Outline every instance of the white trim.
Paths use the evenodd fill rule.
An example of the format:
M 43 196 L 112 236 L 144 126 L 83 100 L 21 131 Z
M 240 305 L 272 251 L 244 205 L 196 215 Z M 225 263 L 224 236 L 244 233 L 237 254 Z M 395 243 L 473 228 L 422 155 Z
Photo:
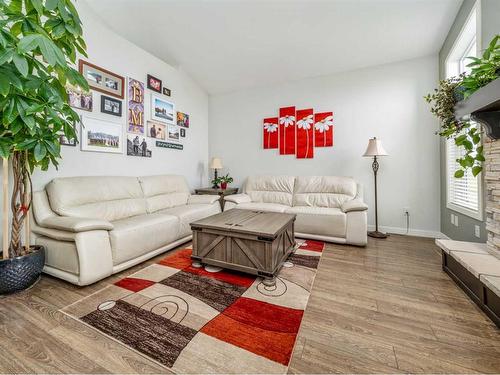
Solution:
M 472 218 L 479 221 L 483 221 L 483 201 L 482 186 L 478 189 L 481 193 L 479 194 L 479 198 L 478 207 L 479 207 L 478 211 L 471 210 L 448 201 L 447 202 L 447 207 L 448 209 L 461 214 Z
M 477 0 L 468 15 L 461 29 L 453 43 L 445 59 L 445 79 L 450 77 L 446 72 L 450 67 L 448 62 L 452 55 L 456 54 L 456 50 L 459 46 L 460 39 L 465 32 L 471 33 L 473 30 L 467 30 L 467 27 L 472 16 L 475 14 L 476 18 L 475 36 L 470 38 L 471 39 L 467 42 L 468 46 L 470 42 L 474 37 L 476 40 L 476 48 L 478 55 L 481 49 L 481 45 L 480 12 L 481 0 Z M 463 45 L 461 49 L 465 49 L 467 45 Z M 455 56 L 455 60 L 460 56 Z M 457 75 L 454 72 L 453 75 Z
M 379 226 L 379 231 L 384 232 L 395 234 L 414 236 L 420 237 L 435 238 L 445 238 L 445 235 L 439 231 L 426 230 L 414 229 L 409 229 L 408 234 L 406 228 L 398 227 Z M 375 225 L 369 225 L 368 228 L 369 231 L 375 230 Z
M 463 58 L 464 51 L 470 48 L 471 44 L 475 41 L 476 45 L 476 56 L 480 56 L 481 46 L 481 0 L 477 0 L 470 11 L 445 60 L 445 74 L 446 78 L 459 74 L 459 64 L 458 59 Z M 478 189 L 478 210 L 472 210 L 449 201 L 449 178 L 450 174 L 448 157 L 449 153 L 449 141 L 445 139 L 445 178 L 446 200 L 446 207 L 453 211 L 480 221 L 483 221 L 484 204 L 483 199 L 484 186 L 481 174 L 477 176 Z M 475 17 L 475 31 L 471 26 L 472 17 Z M 457 50 L 461 51 L 458 54 Z

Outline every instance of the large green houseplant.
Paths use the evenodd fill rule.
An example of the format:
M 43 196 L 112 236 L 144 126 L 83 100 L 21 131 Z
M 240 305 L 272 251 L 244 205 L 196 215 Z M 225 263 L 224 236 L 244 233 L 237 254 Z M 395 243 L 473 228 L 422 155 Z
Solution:
M 46 171 L 51 164 L 57 167 L 60 156 L 59 136 L 63 133 L 69 140 L 76 137 L 75 129 L 79 119 L 78 114 L 70 108 L 65 87 L 68 83 L 88 89 L 87 82 L 79 72 L 73 68 L 76 61 L 77 52 L 86 55 L 86 46 L 82 37 L 82 27 L 77 11 L 70 0 L 0 0 L 0 155 L 4 161 L 4 186 L 7 179 L 5 168 L 8 161 L 12 169 L 12 192 L 9 205 L 11 219 L 10 234 L 3 232 L 4 240 L 10 238 L 10 242 L 3 249 L 4 258 L 17 258 L 31 254 L 35 247 L 22 246 L 22 227 L 28 217 L 31 204 L 31 174 L 36 167 Z M 4 221 L 7 212 L 4 206 Z
M 500 36 L 496 35 L 491 41 L 480 58 L 471 57 L 467 58 L 473 61 L 467 66 L 471 68 L 471 73 L 439 81 L 439 87 L 425 97 L 426 101 L 431 104 L 431 111 L 440 121 L 440 129 L 437 134 L 448 139 L 454 139 L 455 144 L 464 149 L 463 156 L 456 160 L 460 167 L 454 174 L 457 179 L 463 177 L 469 168 L 475 177 L 482 171 L 482 164 L 485 160 L 481 140 L 481 132 L 467 120 L 463 120 L 455 118 L 455 106 L 459 101 L 467 98 L 479 89 L 499 77 L 500 73 Z

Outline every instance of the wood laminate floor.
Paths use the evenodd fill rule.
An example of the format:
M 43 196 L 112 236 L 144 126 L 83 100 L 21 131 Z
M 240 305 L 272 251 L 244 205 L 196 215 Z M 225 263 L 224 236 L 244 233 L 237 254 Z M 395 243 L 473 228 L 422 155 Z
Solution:
M 370 240 L 366 248 L 329 244 L 324 252 L 290 365 L 290 373 L 500 373 L 500 332 L 494 325 L 449 278 L 441 269 L 441 258 L 437 248 L 431 239 L 393 235 L 386 240 Z M 0 299 L 0 373 L 161 373 L 166 371 L 152 362 L 110 339 L 58 312 L 59 309 L 143 267 L 145 263 L 88 287 L 80 288 L 45 275 L 42 280 L 30 290 Z M 162 255 L 145 264 L 159 260 Z

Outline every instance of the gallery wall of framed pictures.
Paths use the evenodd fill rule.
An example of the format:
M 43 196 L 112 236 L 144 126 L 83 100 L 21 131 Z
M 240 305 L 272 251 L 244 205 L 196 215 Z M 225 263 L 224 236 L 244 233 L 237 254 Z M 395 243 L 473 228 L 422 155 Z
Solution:
M 119 154 L 126 150 L 126 155 L 131 156 L 152 158 L 154 146 L 174 150 L 183 150 L 182 142 L 187 138 L 187 132 L 190 126 L 189 114 L 176 110 L 175 104 L 171 97 L 172 91 L 164 85 L 162 80 L 151 74 L 146 74 L 145 81 L 130 77 L 126 78 L 109 70 L 84 60 L 79 60 L 78 68 L 89 84 L 90 90 L 86 91 L 78 87 L 71 86 L 67 87 L 69 105 L 81 113 L 81 125 L 77 131 L 80 139 L 67 139 L 62 134 L 60 144 L 66 146 L 75 146 L 78 142 L 82 151 L 101 152 Z M 146 105 L 150 105 L 149 111 L 146 111 Z

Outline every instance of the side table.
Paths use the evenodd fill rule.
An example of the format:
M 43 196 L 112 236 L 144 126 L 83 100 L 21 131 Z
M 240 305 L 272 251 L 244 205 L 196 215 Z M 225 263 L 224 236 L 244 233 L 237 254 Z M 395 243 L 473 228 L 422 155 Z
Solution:
M 238 188 L 228 188 L 224 189 L 216 188 L 197 188 L 199 189 L 195 189 L 195 194 L 202 195 L 219 195 L 219 202 L 221 207 L 221 211 L 224 211 L 224 197 L 228 195 L 238 194 Z

